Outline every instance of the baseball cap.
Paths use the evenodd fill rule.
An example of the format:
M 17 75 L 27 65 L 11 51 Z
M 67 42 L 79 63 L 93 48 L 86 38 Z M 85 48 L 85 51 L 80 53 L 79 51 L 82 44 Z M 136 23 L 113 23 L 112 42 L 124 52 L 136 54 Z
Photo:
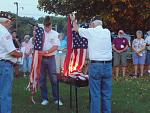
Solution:
M 15 18 L 13 18 L 12 14 L 8 12 L 0 11 L 0 22 L 3 22 L 8 20 L 13 21 L 15 21 Z

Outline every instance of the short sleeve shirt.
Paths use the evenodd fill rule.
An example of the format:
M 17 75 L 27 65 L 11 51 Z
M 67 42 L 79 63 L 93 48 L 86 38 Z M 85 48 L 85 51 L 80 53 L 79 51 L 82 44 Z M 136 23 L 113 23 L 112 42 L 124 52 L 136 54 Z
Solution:
M 132 43 L 132 47 L 136 49 L 136 51 L 142 50 L 141 49 L 142 47 L 146 45 L 146 43 L 144 39 L 134 39 Z
M 60 40 L 58 38 L 58 34 L 59 36 L 58 32 L 57 32 L 53 30 L 49 31 L 51 32 L 44 32 L 45 34 L 45 38 L 43 47 L 43 51 L 49 50 L 50 49 L 54 46 L 56 46 L 54 45 L 60 46 Z
M 145 40 L 146 44 L 150 44 L 150 36 L 147 36 Z M 147 50 L 150 50 L 150 46 L 147 46 Z
M 116 37 L 118 38 L 114 38 L 113 41 L 113 43 L 114 47 L 118 50 L 123 50 L 128 44 L 129 46 L 128 40 L 125 38 L 124 37 L 120 38 Z
M 17 60 L 17 59 L 13 57 L 8 53 L 10 53 L 15 50 L 16 50 L 16 49 L 13 43 L 12 37 L 10 33 L 8 31 L 4 26 L 0 24 L 0 59 L 9 60 L 15 63 Z
M 111 38 L 110 31 L 108 29 L 104 29 L 102 26 L 98 26 L 94 28 L 87 28 L 89 29 L 83 28 L 79 28 L 79 30 L 78 31 L 80 36 L 83 37 L 87 38 L 88 40 L 89 57 L 90 60 L 107 61 L 112 59 L 112 51 Z

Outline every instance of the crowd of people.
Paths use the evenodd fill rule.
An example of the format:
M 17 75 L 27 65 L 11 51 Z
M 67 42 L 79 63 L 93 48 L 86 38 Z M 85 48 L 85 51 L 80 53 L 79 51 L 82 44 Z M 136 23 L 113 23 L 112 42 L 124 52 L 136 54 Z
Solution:
M 77 21 L 73 20 L 73 30 L 79 33 L 80 36 L 87 38 L 88 42 L 89 59 L 90 61 L 88 70 L 89 78 L 89 85 L 91 97 L 90 113 L 100 113 L 101 110 L 104 113 L 111 113 L 111 107 L 112 85 L 112 63 L 115 68 L 115 74 L 118 78 L 119 74 L 119 68 L 122 67 L 122 76 L 126 76 L 126 67 L 128 66 L 127 59 L 127 51 L 130 46 L 132 49 L 132 58 L 134 66 L 134 72 L 133 77 L 143 76 L 144 72 L 144 66 L 146 63 L 148 67 L 147 71 L 150 75 L 150 32 L 148 32 L 148 36 L 144 39 L 143 31 L 139 30 L 136 31 L 136 38 L 131 42 L 125 37 L 125 33 L 123 30 L 119 30 L 117 36 L 111 42 L 111 34 L 110 30 L 102 27 L 103 23 L 98 17 L 90 21 L 90 28 L 80 28 L 77 23 Z M 14 31 L 10 34 L 8 30 L 11 26 L 12 19 L 10 14 L 5 12 L 1 12 L 0 15 L 0 113 L 12 113 L 12 99 L 11 92 L 12 94 L 13 74 L 13 65 L 15 68 L 15 74 L 18 78 L 19 74 L 19 69 L 21 66 L 25 77 L 30 74 L 33 57 L 34 47 L 34 38 L 29 36 L 28 34 L 24 36 L 24 42 L 20 43 L 17 36 L 16 31 Z M 50 17 L 46 16 L 43 21 L 44 29 L 44 39 L 43 46 L 41 49 L 41 53 L 42 57 L 41 66 L 40 88 L 41 94 L 41 105 L 46 105 L 49 103 L 48 94 L 47 83 L 47 79 L 46 74 L 49 78 L 51 83 L 52 88 L 52 92 L 55 104 L 63 105 L 63 103 L 58 95 L 57 73 L 61 73 L 63 69 L 63 64 L 66 56 L 67 48 L 67 42 L 66 37 L 54 30 L 52 30 L 52 23 Z M 22 57 L 23 58 L 22 63 L 17 63 L 18 59 Z M 138 73 L 138 65 L 140 68 L 140 73 Z M 20 47 L 25 52 L 20 51 Z M 113 58 L 113 63 L 111 62 Z
M 117 37 L 113 39 L 112 45 L 113 49 L 113 56 L 114 60 L 113 65 L 115 68 L 115 76 L 118 77 L 119 73 L 119 67 L 122 67 L 122 75 L 125 76 L 126 68 L 128 66 L 127 61 L 128 48 L 130 47 L 132 50 L 132 59 L 134 67 L 134 74 L 130 73 L 131 76 L 135 78 L 138 77 L 143 76 L 144 72 L 144 65 L 147 65 L 147 69 L 146 69 L 148 74 L 150 74 L 150 58 L 149 53 L 150 49 L 149 47 L 150 39 L 150 35 L 148 30 L 147 35 L 145 38 L 142 31 L 141 30 L 137 30 L 135 39 L 131 42 L 130 41 L 129 39 L 128 41 L 123 30 L 119 30 L 118 35 Z M 139 73 L 138 71 L 138 66 L 140 69 Z M 129 44 L 131 43 L 131 45 Z

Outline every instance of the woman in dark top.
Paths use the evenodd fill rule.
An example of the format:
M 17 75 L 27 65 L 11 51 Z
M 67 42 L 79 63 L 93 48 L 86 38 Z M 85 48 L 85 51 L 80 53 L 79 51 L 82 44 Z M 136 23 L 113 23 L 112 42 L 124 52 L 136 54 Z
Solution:
M 20 48 L 20 42 L 18 41 L 18 37 L 16 31 L 12 31 L 12 34 L 11 32 L 13 41 L 15 47 L 18 49 Z M 15 70 L 15 77 L 18 77 L 19 75 L 19 64 L 15 64 L 14 66 Z
M 18 41 L 18 37 L 16 31 L 14 31 L 13 30 L 12 35 L 13 42 L 16 48 L 19 49 L 20 47 L 20 42 Z

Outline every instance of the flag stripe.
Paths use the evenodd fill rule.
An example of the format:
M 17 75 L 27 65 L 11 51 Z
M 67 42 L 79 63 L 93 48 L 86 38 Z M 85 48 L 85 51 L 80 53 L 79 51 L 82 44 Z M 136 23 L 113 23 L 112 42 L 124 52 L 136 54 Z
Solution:
M 68 35 L 67 42 L 67 53 L 64 64 L 64 74 L 68 76 L 69 76 L 70 73 L 77 72 L 81 72 L 85 61 L 86 51 L 88 43 L 87 39 L 83 37 L 80 37 L 78 32 L 72 31 L 72 27 L 70 17 L 68 19 L 68 28 L 67 37 Z

